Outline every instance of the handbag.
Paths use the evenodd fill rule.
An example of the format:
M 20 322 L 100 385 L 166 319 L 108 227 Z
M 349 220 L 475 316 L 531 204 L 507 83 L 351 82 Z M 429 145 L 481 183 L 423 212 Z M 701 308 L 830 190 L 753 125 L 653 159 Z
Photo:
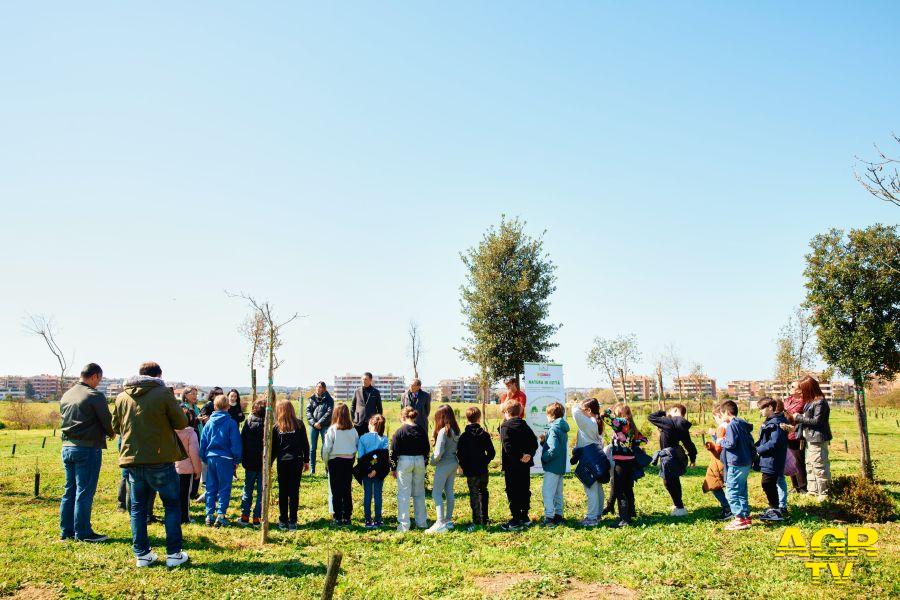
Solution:
M 787 451 L 785 459 L 784 472 L 784 476 L 791 477 L 795 476 L 799 474 L 799 469 L 794 455 L 791 451 Z

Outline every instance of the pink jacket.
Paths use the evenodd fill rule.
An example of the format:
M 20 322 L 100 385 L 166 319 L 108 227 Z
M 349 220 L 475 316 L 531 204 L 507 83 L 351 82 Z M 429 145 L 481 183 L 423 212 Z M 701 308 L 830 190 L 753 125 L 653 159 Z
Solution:
M 195 430 L 190 426 L 180 430 L 175 430 L 189 457 L 175 463 L 177 473 L 181 475 L 186 474 L 200 474 L 202 468 L 200 459 L 198 438 Z

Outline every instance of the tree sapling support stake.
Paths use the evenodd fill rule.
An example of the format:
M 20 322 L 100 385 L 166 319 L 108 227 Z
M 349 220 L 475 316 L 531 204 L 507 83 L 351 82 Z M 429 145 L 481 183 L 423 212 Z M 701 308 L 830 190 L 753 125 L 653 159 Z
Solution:
M 321 600 L 332 600 L 334 591 L 336 585 L 340 567 L 342 560 L 342 552 L 337 552 L 332 554 L 329 560 L 324 588 L 321 596 Z

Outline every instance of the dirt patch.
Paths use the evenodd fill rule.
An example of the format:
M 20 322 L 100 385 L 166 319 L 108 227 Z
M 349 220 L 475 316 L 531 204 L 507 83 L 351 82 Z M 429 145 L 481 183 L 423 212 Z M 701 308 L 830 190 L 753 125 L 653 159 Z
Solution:
M 541 579 L 540 575 L 533 573 L 499 573 L 495 574 L 476 577 L 474 581 L 478 589 L 487 596 L 492 598 L 501 597 L 511 588 L 520 583 L 534 581 Z
M 609 584 L 589 583 L 573 580 L 569 588 L 560 597 L 564 600 L 597 600 L 601 599 L 612 600 L 630 600 L 638 598 L 637 592 L 629 588 L 615 584 Z
M 16 593 L 10 598 L 13 600 L 54 600 L 59 596 L 56 590 L 48 588 L 33 586 L 25 586 L 16 591 Z

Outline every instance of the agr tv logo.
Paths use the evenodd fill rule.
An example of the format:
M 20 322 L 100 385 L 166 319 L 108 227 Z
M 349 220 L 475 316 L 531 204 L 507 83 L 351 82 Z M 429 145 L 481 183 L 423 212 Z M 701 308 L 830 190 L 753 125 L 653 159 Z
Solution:
M 822 528 L 813 533 L 808 543 L 799 527 L 786 527 L 775 552 L 775 557 L 797 557 L 815 559 L 804 562 L 804 566 L 810 569 L 813 581 L 818 582 L 822 581 L 824 573 L 828 573 L 835 584 L 847 584 L 851 579 L 854 563 L 853 559 L 861 557 L 877 557 L 877 552 L 874 547 L 879 536 L 874 529 L 866 527 L 849 527 L 845 530 L 834 527 Z M 837 559 L 850 559 L 842 561 Z

